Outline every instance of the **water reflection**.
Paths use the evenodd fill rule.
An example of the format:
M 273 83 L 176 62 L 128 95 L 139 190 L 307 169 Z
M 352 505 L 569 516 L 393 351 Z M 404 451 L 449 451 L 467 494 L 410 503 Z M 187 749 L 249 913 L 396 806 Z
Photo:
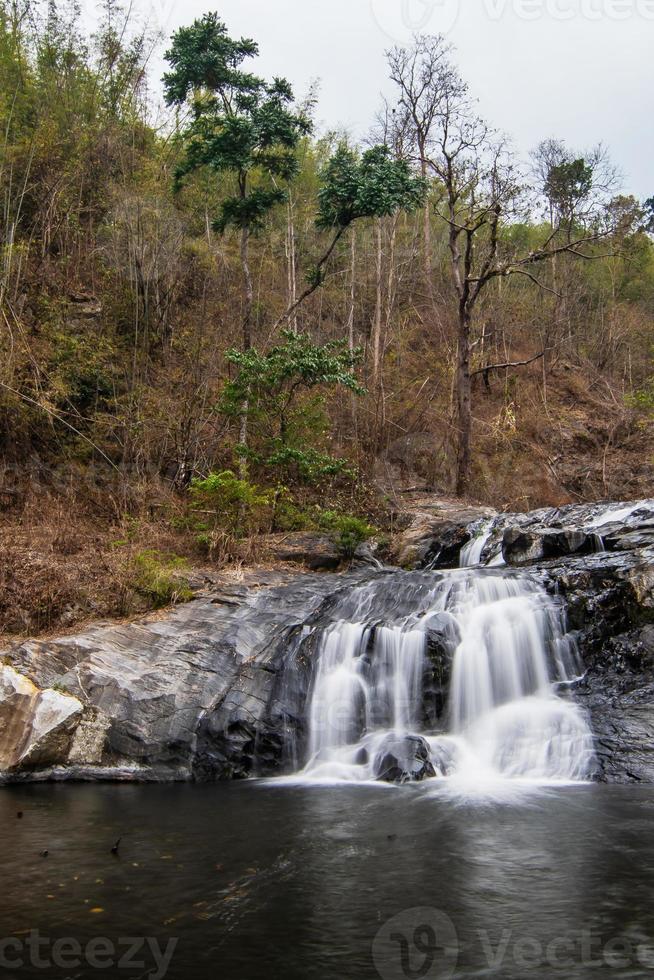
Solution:
M 598 969 L 615 978 L 642 977 L 653 971 L 646 954 L 654 939 L 654 844 L 650 834 L 654 791 L 643 788 L 583 786 L 560 788 L 516 787 L 512 798 L 456 796 L 420 788 L 306 788 L 253 784 L 208 786 L 39 786 L 6 788 L 0 796 L 1 857 L 0 936 L 22 939 L 33 929 L 50 938 L 74 937 L 83 944 L 95 937 L 151 936 L 164 947 L 172 936 L 179 940 L 168 975 L 173 980 L 264 980 L 369 980 L 402 977 L 401 937 L 410 975 L 433 977 L 596 977 Z M 412 919 L 431 914 L 425 908 L 448 916 L 458 936 L 458 965 L 453 968 L 445 927 Z M 95 976 L 94 970 L 40 970 L 28 964 L 2 977 Z M 373 942 L 386 922 L 404 914 L 385 947 L 387 960 L 373 959 Z M 148 976 L 148 969 L 106 972 L 113 977 Z M 110 854 L 111 842 L 123 835 L 119 859 Z

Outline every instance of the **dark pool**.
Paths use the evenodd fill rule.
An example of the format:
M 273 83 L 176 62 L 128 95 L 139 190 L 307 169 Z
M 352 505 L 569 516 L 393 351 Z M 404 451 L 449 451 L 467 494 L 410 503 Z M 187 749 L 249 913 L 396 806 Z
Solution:
M 503 799 L 459 799 L 423 790 L 366 786 L 306 787 L 249 783 L 194 786 L 51 785 L 7 787 L 0 791 L 2 878 L 0 892 L 0 977 L 164 977 L 174 980 L 311 980 L 500 977 L 620 978 L 654 976 L 654 789 L 588 786 L 533 790 Z M 122 836 L 118 857 L 109 849 Z

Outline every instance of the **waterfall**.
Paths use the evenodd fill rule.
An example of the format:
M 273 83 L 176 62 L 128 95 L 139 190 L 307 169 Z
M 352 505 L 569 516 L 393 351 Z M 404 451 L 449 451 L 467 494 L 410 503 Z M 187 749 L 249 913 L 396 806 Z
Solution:
M 593 551 L 602 553 L 605 549 L 604 538 L 600 530 L 609 524 L 623 523 L 639 510 L 643 508 L 645 502 L 637 501 L 623 506 L 613 503 L 601 508 L 591 521 L 584 526 L 584 530 L 590 537 L 593 543 Z
M 381 575 L 340 597 L 333 612 L 334 621 L 324 627 L 318 646 L 308 704 L 308 759 L 301 778 L 369 780 L 378 775 L 379 760 L 389 746 L 424 746 L 430 774 L 487 779 L 579 780 L 585 778 L 592 760 L 592 739 L 583 713 L 569 696 L 567 687 L 582 672 L 574 639 L 566 630 L 563 608 L 534 577 L 497 570 L 462 569 L 444 573 L 402 572 Z M 435 641 L 450 674 L 448 699 L 436 718 L 427 703 L 433 692 L 433 645 Z
M 493 536 L 497 523 L 497 519 L 489 519 L 471 526 L 474 533 L 471 539 L 461 548 L 458 565 L 462 568 L 475 567 L 483 564 L 489 566 L 499 566 L 505 564 L 501 547 L 501 538 L 490 551 L 482 563 L 482 558 L 484 550 Z
M 484 522 L 476 528 L 476 533 L 463 547 L 460 552 L 459 563 L 460 567 L 473 567 L 480 564 L 483 550 L 491 536 L 493 524 L 492 519 Z
M 450 725 L 467 750 L 468 762 L 506 776 L 542 779 L 581 779 L 586 773 L 592 752 L 591 737 L 583 715 L 574 703 L 557 696 L 556 687 L 574 679 L 581 671 L 574 639 L 566 633 L 563 614 L 540 585 L 526 578 L 472 576 L 464 583 L 455 606 L 461 629 L 461 640 L 454 653 L 450 697 Z

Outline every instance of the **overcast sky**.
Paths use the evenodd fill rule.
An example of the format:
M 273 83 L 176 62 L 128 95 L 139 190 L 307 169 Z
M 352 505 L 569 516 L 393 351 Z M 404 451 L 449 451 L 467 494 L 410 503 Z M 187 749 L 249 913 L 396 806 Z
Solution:
M 519 150 L 525 153 L 545 137 L 563 138 L 575 150 L 603 141 L 624 175 L 623 190 L 643 198 L 654 195 L 652 101 L 654 85 L 654 0 L 224 0 L 216 6 L 206 0 L 134 0 L 142 16 L 149 15 L 167 34 L 214 8 L 233 34 L 254 37 L 260 44 L 259 74 L 284 74 L 294 85 L 297 96 L 304 96 L 313 78 L 320 81 L 318 119 L 323 129 L 344 126 L 357 136 L 367 132 L 380 103 L 380 92 L 390 94 L 383 51 L 393 44 L 407 43 L 413 32 L 446 33 L 456 47 L 457 60 L 490 123 L 510 134 Z M 164 63 L 158 57 L 152 65 L 158 75 Z

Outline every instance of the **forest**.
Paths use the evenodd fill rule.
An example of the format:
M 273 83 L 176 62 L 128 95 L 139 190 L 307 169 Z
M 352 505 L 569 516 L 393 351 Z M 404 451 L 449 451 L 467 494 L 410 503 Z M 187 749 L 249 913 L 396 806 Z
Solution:
M 125 615 L 186 597 L 195 574 L 265 560 L 267 538 L 305 530 L 334 535 L 346 558 L 361 540 L 391 529 L 399 494 L 416 488 L 513 511 L 566 503 L 646 496 L 654 475 L 654 199 L 640 202 L 624 188 L 613 146 L 572 147 L 549 132 L 524 160 L 480 110 L 443 36 L 417 35 L 412 46 L 386 51 L 391 91 L 363 139 L 315 124 L 321 92 L 295 93 L 287 79 L 259 77 L 257 39 L 235 37 L 213 12 L 162 39 L 107 0 L 98 29 L 89 36 L 75 4 L 0 0 L 0 585 L 0 631 L 15 635 L 71 627 L 89 617 Z M 163 48 L 167 67 L 163 79 L 151 75 L 152 52 Z

